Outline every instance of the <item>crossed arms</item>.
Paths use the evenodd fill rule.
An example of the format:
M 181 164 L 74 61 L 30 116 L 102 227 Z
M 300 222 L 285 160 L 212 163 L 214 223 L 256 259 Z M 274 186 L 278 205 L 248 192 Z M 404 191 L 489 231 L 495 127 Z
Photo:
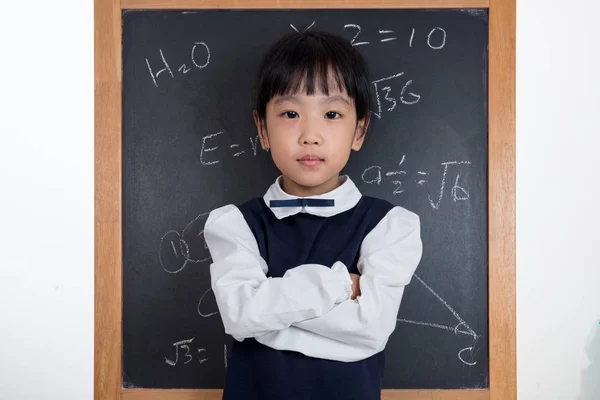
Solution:
M 352 300 L 352 280 L 345 265 L 339 261 L 330 266 L 315 264 L 304 264 L 288 270 L 282 278 L 267 278 L 268 265 L 261 256 L 255 239 L 240 211 L 232 204 L 212 211 L 205 225 L 204 235 L 213 260 L 210 269 L 212 287 L 226 332 L 239 341 L 253 337 L 260 343 L 279 350 L 292 350 L 314 357 L 343 361 L 357 361 L 382 351 L 395 327 L 397 315 L 405 287 L 409 283 L 422 255 L 419 216 L 401 207 L 394 207 L 362 241 L 357 267 L 360 273 L 360 296 Z

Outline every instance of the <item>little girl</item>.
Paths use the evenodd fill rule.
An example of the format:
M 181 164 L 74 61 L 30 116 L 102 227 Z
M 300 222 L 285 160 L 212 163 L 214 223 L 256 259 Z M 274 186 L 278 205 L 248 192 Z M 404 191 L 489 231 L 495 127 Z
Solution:
M 384 363 L 384 350 L 389 337 L 394 330 L 403 293 L 421 258 L 420 220 L 416 214 L 386 201 L 362 195 L 349 176 L 339 176 L 352 151 L 361 149 L 368 128 L 371 105 L 370 85 L 365 60 L 347 40 L 332 34 L 306 31 L 283 36 L 265 55 L 260 65 L 257 80 L 254 118 L 262 147 L 270 152 L 280 175 L 263 196 L 238 205 L 226 205 L 211 212 L 205 225 L 204 236 L 213 260 L 210 267 L 211 283 L 226 332 L 234 338 L 223 396 L 224 400 L 380 400 Z

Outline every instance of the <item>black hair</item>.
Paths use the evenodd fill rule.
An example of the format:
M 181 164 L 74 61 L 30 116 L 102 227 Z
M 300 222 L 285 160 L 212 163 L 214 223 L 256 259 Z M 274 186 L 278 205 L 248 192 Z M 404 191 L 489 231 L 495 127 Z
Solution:
M 322 93 L 328 95 L 330 87 L 328 79 L 335 78 L 336 89 L 345 90 L 349 97 L 353 98 L 356 110 L 357 120 L 367 119 L 372 108 L 371 85 L 368 75 L 368 64 L 360 52 L 353 47 L 347 39 L 329 32 L 307 31 L 287 33 L 270 47 L 260 62 L 255 84 L 255 109 L 260 119 L 264 120 L 266 116 L 266 105 L 274 96 L 298 93 L 303 84 L 307 95 L 313 95 L 316 91 L 316 83 Z

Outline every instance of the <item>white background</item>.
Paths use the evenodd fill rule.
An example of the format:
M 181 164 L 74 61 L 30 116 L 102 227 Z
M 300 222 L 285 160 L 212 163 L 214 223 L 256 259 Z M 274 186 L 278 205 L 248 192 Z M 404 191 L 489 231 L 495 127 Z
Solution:
M 93 388 L 93 1 L 65 0 L 58 2 L 39 1 L 17 2 L 3 1 L 0 16 L 0 255 L 0 399 L 55 399 L 92 400 Z M 598 0 L 572 0 L 568 3 L 543 0 L 522 0 L 518 5 L 517 80 L 517 248 L 518 391 L 520 400 L 600 400 L 600 210 L 599 150 L 600 146 L 600 30 L 597 26 L 600 7 Z

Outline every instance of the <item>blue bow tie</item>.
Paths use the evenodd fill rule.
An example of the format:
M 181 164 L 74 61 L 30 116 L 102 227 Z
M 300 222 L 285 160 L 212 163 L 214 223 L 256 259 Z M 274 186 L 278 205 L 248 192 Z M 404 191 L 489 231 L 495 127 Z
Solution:
M 296 198 L 298 199 L 280 200 L 270 200 L 270 207 L 304 207 L 308 206 L 317 207 L 325 207 L 334 206 L 334 199 L 325 199 L 303 198 Z

